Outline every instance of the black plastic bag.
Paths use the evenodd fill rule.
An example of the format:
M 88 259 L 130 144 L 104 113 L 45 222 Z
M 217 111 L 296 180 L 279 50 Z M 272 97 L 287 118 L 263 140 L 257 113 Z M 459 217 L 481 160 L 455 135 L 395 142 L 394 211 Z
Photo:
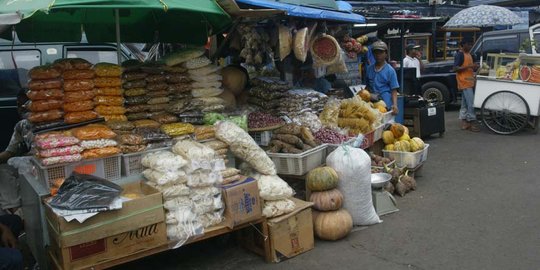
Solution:
M 120 195 L 123 190 L 120 186 L 114 183 L 98 177 L 90 175 L 77 173 L 73 172 L 64 182 L 59 189 L 57 195 L 53 197 L 49 204 L 56 208 L 72 210 L 102 209 L 106 210 L 113 201 Z

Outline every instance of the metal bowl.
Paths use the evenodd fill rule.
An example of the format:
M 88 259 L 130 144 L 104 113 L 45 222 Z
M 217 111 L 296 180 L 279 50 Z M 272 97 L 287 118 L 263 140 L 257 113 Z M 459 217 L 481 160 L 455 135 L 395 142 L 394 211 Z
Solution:
M 375 174 L 371 174 L 371 184 L 373 188 L 383 188 L 386 182 L 390 181 L 392 177 L 393 176 L 387 173 L 373 173 Z

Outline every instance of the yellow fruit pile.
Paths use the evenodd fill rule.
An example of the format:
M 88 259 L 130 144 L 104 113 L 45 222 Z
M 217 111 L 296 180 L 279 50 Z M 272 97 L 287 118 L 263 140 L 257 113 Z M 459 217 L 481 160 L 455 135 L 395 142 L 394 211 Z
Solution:
M 410 152 L 415 152 L 424 149 L 425 145 L 422 139 L 416 137 L 410 138 L 408 128 L 398 123 L 395 123 L 390 126 L 390 129 L 383 132 L 382 137 L 385 144 L 385 150 L 391 151 Z
M 361 133 L 364 134 L 368 133 L 373 130 L 376 126 L 380 124 L 382 117 L 381 113 L 377 109 L 373 109 L 370 103 L 363 101 L 359 96 L 355 96 L 355 97 L 348 99 L 342 101 L 340 106 L 338 122 L 338 126 L 341 128 L 349 128 L 349 135 L 355 136 Z

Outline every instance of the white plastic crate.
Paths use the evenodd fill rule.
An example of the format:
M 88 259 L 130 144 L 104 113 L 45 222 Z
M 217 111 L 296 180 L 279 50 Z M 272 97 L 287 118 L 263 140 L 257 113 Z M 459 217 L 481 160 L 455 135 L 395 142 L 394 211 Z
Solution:
M 394 158 L 397 166 L 400 167 L 406 167 L 410 169 L 414 169 L 427 160 L 427 156 L 428 152 L 429 144 L 425 144 L 425 149 L 414 152 L 405 152 L 395 151 L 383 150 L 384 157 L 389 157 Z
M 384 124 L 389 123 L 393 123 L 395 120 L 395 116 L 391 114 L 393 113 L 391 111 L 387 111 L 389 112 L 383 113 L 382 122 Z
M 144 168 L 141 162 L 144 155 L 148 153 L 163 150 L 169 150 L 172 148 L 168 147 L 164 147 L 166 148 L 161 148 L 148 150 L 140 152 L 125 154 L 122 155 L 122 175 L 124 176 L 128 176 L 136 174 L 141 174 L 144 169 Z
M 271 140 L 273 133 L 272 131 L 263 131 L 261 132 L 249 132 L 249 133 L 251 136 L 259 146 L 268 146 Z
M 87 160 L 83 160 L 78 162 L 47 166 L 43 166 L 40 161 L 35 158 L 32 159 L 35 165 L 37 177 L 44 187 L 51 188 L 51 181 L 55 181 L 57 179 L 65 179 L 71 175 L 73 171 L 83 174 L 88 174 L 103 178 L 111 181 L 121 179 L 121 155 L 116 155 L 110 157 Z
M 386 125 L 384 122 L 383 124 L 379 125 L 374 131 L 374 142 L 378 141 L 378 140 L 382 139 L 382 134 Z
M 326 149 L 327 145 L 323 144 L 312 149 L 299 154 L 267 153 L 274 163 L 278 174 L 293 175 L 303 175 L 315 168 L 325 163 L 326 159 Z

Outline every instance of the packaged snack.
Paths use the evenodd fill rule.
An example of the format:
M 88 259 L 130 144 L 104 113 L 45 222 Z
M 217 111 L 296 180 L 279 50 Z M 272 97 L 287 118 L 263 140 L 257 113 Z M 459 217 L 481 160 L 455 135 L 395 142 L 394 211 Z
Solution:
M 148 118 L 148 113 L 146 112 L 139 112 L 137 113 L 128 113 L 126 116 L 129 121 L 132 121 L 146 119 Z
M 167 97 L 156 97 L 148 100 L 147 104 L 149 105 L 158 104 L 168 103 L 171 100 Z
M 172 73 L 184 73 L 188 70 L 187 69 L 180 66 L 166 66 L 162 68 L 165 72 Z
M 213 65 L 209 65 L 198 69 L 192 69 L 188 71 L 189 75 L 195 78 L 196 77 L 204 76 L 218 72 L 221 70 L 221 67 L 220 67 Z
M 62 76 L 64 80 L 70 80 L 89 79 L 93 79 L 95 76 L 95 74 L 93 70 L 67 70 L 63 72 Z
M 147 105 L 148 110 L 151 112 L 163 112 L 168 108 L 169 104 L 167 103 L 159 103 L 161 104 L 157 104 Z
M 36 90 L 55 89 L 61 89 L 62 87 L 62 81 L 59 79 L 38 80 L 31 79 L 28 83 L 28 88 L 31 90 Z
M 124 94 L 126 97 L 130 97 L 137 96 L 145 95 L 147 92 L 145 88 L 133 88 L 125 90 Z
M 49 136 L 43 136 L 48 134 L 37 135 L 34 139 L 34 141 L 37 147 L 41 149 L 51 149 L 69 146 L 75 145 L 79 143 L 79 139 L 73 136 L 68 136 L 61 134 L 56 134 L 54 133 Z
M 26 93 L 27 97 L 31 100 L 35 101 L 36 100 L 59 99 L 62 99 L 64 95 L 63 91 L 60 89 L 49 89 L 45 90 L 31 90 Z
M 111 115 L 124 114 L 126 113 L 126 109 L 122 106 L 112 106 L 98 105 L 100 106 L 96 106 L 94 110 L 99 114 L 102 115 Z
M 217 81 L 213 82 L 194 82 L 191 84 L 192 88 L 196 89 L 199 88 L 220 88 L 222 87 L 222 83 L 220 81 Z
M 41 163 L 45 166 L 55 165 L 57 164 L 75 162 L 80 161 L 82 158 L 83 157 L 79 154 L 76 154 L 72 155 L 68 155 L 55 157 L 45 158 L 41 160 Z
M 91 124 L 85 126 L 73 129 L 72 128 L 72 132 L 73 136 L 74 136 L 80 140 L 86 140 L 107 139 L 111 139 L 115 137 L 116 137 L 116 135 L 111 129 L 104 125 L 98 124 Z
M 98 105 L 117 106 L 122 106 L 124 103 L 124 98 L 121 96 L 96 96 L 94 99 L 95 104 Z
M 158 122 L 162 124 L 167 124 L 171 123 L 178 122 L 178 117 L 172 114 L 168 113 L 162 113 L 155 115 L 151 116 L 151 119 Z
M 94 65 L 93 69 L 94 69 L 97 76 L 100 77 L 120 77 L 122 74 L 122 69 L 119 65 L 108 63 L 99 63 L 95 65 Z
M 161 90 L 163 91 L 154 91 L 148 92 L 148 96 L 153 98 L 154 97 L 165 97 L 169 96 L 169 91 L 165 90 Z
M 220 81 L 223 79 L 221 75 L 215 74 L 210 74 L 206 75 L 200 76 L 195 76 L 191 78 L 196 82 L 204 83 L 208 83 Z
M 198 69 L 207 66 L 211 64 L 211 61 L 205 56 L 200 56 L 200 57 L 193 59 L 187 61 L 183 63 L 183 66 L 188 69 Z
M 85 100 L 87 101 L 79 101 L 67 103 L 66 102 L 63 106 L 63 108 L 66 113 L 72 112 L 76 112 L 83 111 L 93 110 L 94 106 L 94 102 L 90 100 Z
M 42 158 L 54 157 L 59 156 L 63 156 L 77 154 L 81 153 L 83 150 L 83 148 L 77 145 L 70 145 L 72 146 L 67 146 L 56 148 L 40 150 L 38 154 Z
M 145 120 L 137 120 L 133 122 L 136 128 L 158 128 L 160 127 L 160 123 L 153 120 L 149 120 L 147 119 Z
M 33 123 L 37 123 L 53 121 L 58 119 L 62 119 L 63 113 L 61 110 L 49 110 L 51 111 L 37 112 L 33 112 L 29 114 L 28 119 L 29 121 Z
M 193 133 L 194 131 L 194 126 L 188 123 L 174 123 L 170 124 L 165 124 L 161 126 L 161 130 L 165 133 L 170 136 L 181 136 L 187 134 Z
M 121 130 L 130 131 L 134 129 L 135 127 L 135 126 L 132 122 L 126 121 L 114 120 L 110 120 L 112 121 L 108 121 L 106 124 L 110 129 L 115 130 Z
M 126 112 L 131 113 L 144 112 L 148 110 L 148 106 L 146 104 L 142 104 L 140 105 L 128 105 L 126 108 Z
M 128 105 L 133 105 L 146 104 L 150 98 L 151 97 L 143 96 L 134 96 L 130 97 L 126 97 L 125 100 L 125 104 Z
M 166 83 L 152 83 L 147 85 L 146 88 L 149 91 L 158 91 L 167 90 L 168 88 L 168 84 Z
M 52 79 L 60 77 L 61 74 L 59 70 L 54 68 L 55 67 L 48 65 L 44 65 L 46 66 L 39 66 L 32 68 L 29 72 L 29 77 L 34 80 L 45 80 Z
M 119 87 L 114 87 L 116 88 L 97 88 L 96 91 L 97 95 L 104 96 L 121 96 L 124 94 L 124 90 L 123 89 Z
M 127 131 L 125 130 L 113 130 L 113 132 L 114 132 L 118 135 L 131 134 L 134 132 L 131 130 Z
M 106 147 L 117 146 L 118 144 L 115 140 L 109 139 L 99 139 L 95 140 L 84 140 L 80 142 L 80 144 L 81 148 L 88 149 L 102 148 Z
M 107 122 L 110 121 L 115 121 L 113 120 L 120 121 L 128 121 L 128 117 L 122 114 L 118 114 L 116 115 L 102 115 L 102 116 Z
M 82 155 L 84 159 L 89 159 L 106 157 L 118 154 L 121 152 L 120 148 L 116 147 L 107 147 L 103 148 L 100 148 L 84 150 L 82 153 Z
M 84 59 L 80 58 L 65 58 L 67 59 L 62 59 L 56 60 L 53 64 L 54 67 L 59 69 L 63 71 L 74 69 L 78 70 L 82 70 L 91 69 L 92 65 L 91 63 Z
M 126 81 L 131 81 L 144 80 L 147 76 L 147 74 L 142 72 L 136 71 L 134 71 L 132 72 L 123 73 L 122 75 L 122 79 Z
M 191 77 L 187 74 L 183 74 L 178 73 L 174 74 L 169 74 L 166 79 L 169 84 L 188 83 L 189 83 L 192 81 Z
M 88 90 L 86 91 L 79 91 L 65 92 L 64 95 L 64 102 L 68 103 L 71 102 L 83 101 L 88 100 L 92 100 L 94 97 L 96 93 L 94 90 Z
M 146 80 L 138 80 L 136 81 L 129 81 L 123 84 L 122 87 L 122 88 L 126 89 L 139 88 L 143 88 L 145 87 L 147 83 Z
M 117 77 L 98 77 L 94 79 L 94 83 L 96 87 L 105 88 L 119 87 L 123 85 L 122 84 L 121 78 Z
M 167 82 L 167 76 L 162 74 L 152 74 L 154 75 L 150 75 L 145 78 L 146 81 L 151 84 L 151 83 L 166 82 Z
M 127 145 L 140 145 L 145 143 L 144 139 L 141 135 L 137 134 L 123 134 L 125 135 L 120 135 L 116 137 L 116 139 L 120 144 Z
M 192 88 L 190 84 L 188 83 L 181 83 L 177 84 L 172 84 L 168 85 L 168 91 L 170 92 L 177 93 L 190 92 Z
M 30 101 L 26 107 L 27 107 L 27 109 L 33 112 L 49 111 L 50 110 L 61 109 L 63 104 L 62 100 L 53 99 L 49 99 L 49 100 Z
M 64 91 L 68 92 L 69 91 L 82 91 L 93 90 L 94 86 L 94 84 L 93 80 L 65 80 L 64 83 L 63 87 Z
M 171 139 L 171 137 L 164 133 L 158 128 L 137 128 L 135 132 L 143 137 L 145 142 L 150 143 L 162 141 Z
M 119 145 L 120 150 L 121 148 L 122 153 L 133 153 L 140 152 L 146 150 L 147 146 L 143 144 L 144 145 Z
M 166 109 L 168 112 L 175 113 L 181 113 L 188 109 L 189 101 L 189 99 L 183 99 L 175 101 L 174 101 L 170 103 Z
M 89 110 L 88 111 L 74 112 L 66 113 L 65 117 L 64 118 L 65 123 L 71 124 L 75 123 L 79 123 L 95 119 L 98 117 L 97 113 L 93 111 Z
M 197 98 L 202 97 L 212 97 L 219 96 L 224 90 L 220 88 L 196 88 L 198 89 L 193 89 L 191 92 L 193 97 Z

